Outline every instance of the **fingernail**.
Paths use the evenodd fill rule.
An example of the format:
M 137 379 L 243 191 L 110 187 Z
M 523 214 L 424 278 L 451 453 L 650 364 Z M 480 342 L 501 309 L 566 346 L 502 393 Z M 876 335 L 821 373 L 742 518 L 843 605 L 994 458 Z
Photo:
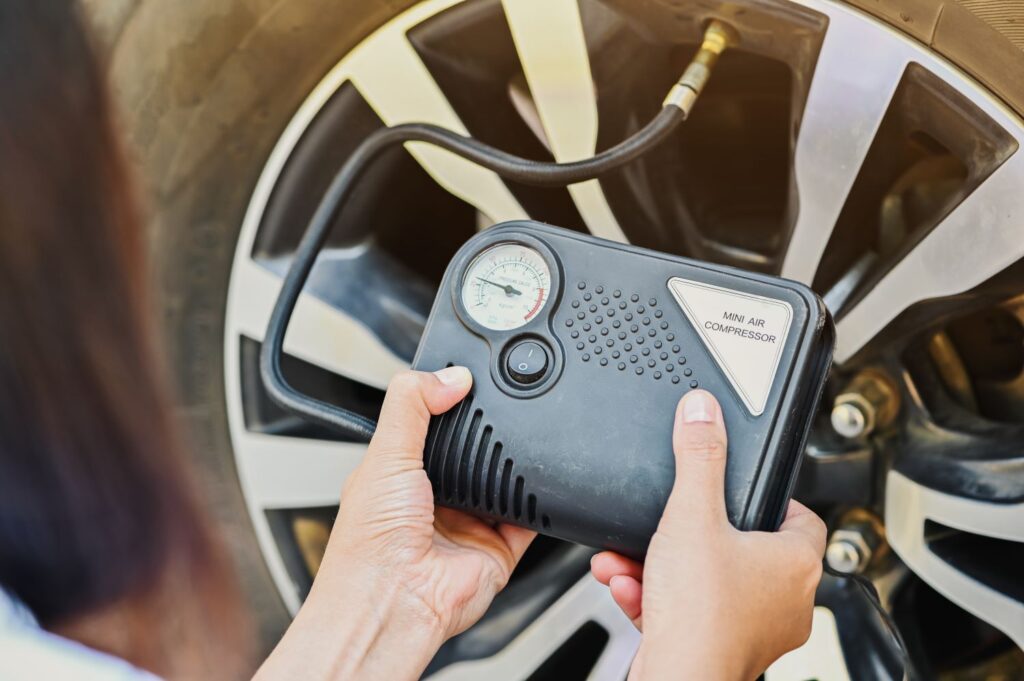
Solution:
M 434 374 L 442 384 L 449 386 L 459 386 L 467 384 L 472 380 L 471 372 L 466 368 L 461 366 L 453 366 L 433 372 Z
M 701 422 L 710 423 L 716 421 L 718 409 L 716 403 L 709 393 L 699 390 L 690 393 L 684 397 L 682 412 L 682 420 L 686 423 L 692 423 Z

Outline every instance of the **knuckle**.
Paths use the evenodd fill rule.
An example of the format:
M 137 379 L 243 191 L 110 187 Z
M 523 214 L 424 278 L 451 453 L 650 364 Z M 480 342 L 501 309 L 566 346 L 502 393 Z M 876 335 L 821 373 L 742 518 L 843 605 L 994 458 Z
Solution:
M 786 626 L 779 631 L 780 635 L 778 639 L 778 656 L 799 648 L 806 644 L 811 638 L 813 626 L 813 607 L 809 605 L 798 612 L 793 612 Z
M 815 527 L 823 534 L 827 532 L 827 526 L 824 520 L 816 513 L 812 512 L 808 514 L 813 520 Z
M 800 566 L 801 572 L 816 583 L 819 581 L 822 571 L 822 557 L 816 549 L 807 544 L 803 544 L 801 549 L 799 549 L 795 558 L 796 564 Z
M 808 578 L 812 585 L 814 589 L 820 581 L 823 574 L 823 566 L 821 558 L 816 558 L 809 566 Z
M 510 571 L 506 569 L 497 569 L 492 576 L 492 584 L 493 592 L 497 593 L 504 589 L 508 583 L 510 576 Z
M 383 419 L 378 426 L 379 438 L 375 437 L 371 444 L 376 455 L 389 455 L 398 454 L 408 451 L 416 443 L 424 443 L 427 427 L 427 419 L 422 419 L 414 412 L 410 410 L 388 419 L 386 423 Z
M 417 373 L 411 370 L 404 370 L 395 374 L 388 383 L 388 392 L 404 393 L 408 393 L 418 389 L 419 383 L 419 378 Z
M 816 514 L 810 514 L 814 531 L 819 544 L 815 547 L 815 551 L 823 556 L 828 532 L 825 522 Z
M 806 644 L 809 640 L 812 633 L 813 611 L 809 610 L 805 616 L 801 618 L 799 625 L 795 629 L 793 639 L 792 649 L 798 648 Z
M 371 444 L 373 454 L 377 457 L 385 457 L 390 458 L 405 453 L 409 448 L 406 444 L 404 434 L 401 429 L 392 428 L 385 430 L 383 438 Z
M 725 444 L 717 434 L 709 429 L 700 429 L 695 432 L 691 432 L 684 435 L 682 441 L 683 450 L 691 457 L 709 461 L 717 461 L 725 458 L 726 452 Z

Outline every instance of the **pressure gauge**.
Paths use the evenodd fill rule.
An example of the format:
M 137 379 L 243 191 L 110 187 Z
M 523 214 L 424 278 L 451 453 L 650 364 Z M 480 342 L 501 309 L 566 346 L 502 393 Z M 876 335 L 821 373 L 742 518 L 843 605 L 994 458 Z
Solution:
M 485 328 L 500 331 L 515 329 L 526 324 L 537 316 L 543 309 L 549 296 L 551 279 L 549 265 L 539 252 L 527 246 L 516 243 L 501 243 L 486 249 L 471 262 L 464 276 L 461 295 L 464 307 L 472 318 Z

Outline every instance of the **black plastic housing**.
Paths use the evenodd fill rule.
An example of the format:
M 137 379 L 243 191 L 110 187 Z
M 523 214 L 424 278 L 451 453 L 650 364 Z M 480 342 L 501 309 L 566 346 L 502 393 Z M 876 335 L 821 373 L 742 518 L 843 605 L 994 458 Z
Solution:
M 833 323 L 821 300 L 805 286 L 794 282 L 628 246 L 530 221 L 515 221 L 480 232 L 460 249 L 447 269 L 412 366 L 430 372 L 454 364 L 469 367 L 475 379 L 471 394 L 451 411 L 431 420 L 423 461 L 439 505 L 461 509 L 489 519 L 521 525 L 558 538 L 642 558 L 660 517 L 675 478 L 671 438 L 675 404 L 694 385 L 711 391 L 721 403 L 729 437 L 725 495 L 730 521 L 740 529 L 776 530 L 791 494 L 806 437 L 830 366 L 834 341 Z M 675 277 L 789 305 L 792 314 L 763 412 L 752 414 L 667 286 Z M 551 267 L 551 283 L 545 308 L 524 326 L 507 332 L 484 330 L 464 309 L 460 293 L 464 272 L 475 256 L 495 244 L 518 242 L 538 250 Z M 545 379 L 524 389 L 513 384 L 503 366 L 505 354 L 515 342 L 534 338 L 550 349 L 550 369 Z M 639 332 L 622 341 L 601 312 L 609 308 L 636 316 Z M 627 354 L 623 347 L 640 334 L 645 340 Z M 594 332 L 582 335 L 583 324 Z

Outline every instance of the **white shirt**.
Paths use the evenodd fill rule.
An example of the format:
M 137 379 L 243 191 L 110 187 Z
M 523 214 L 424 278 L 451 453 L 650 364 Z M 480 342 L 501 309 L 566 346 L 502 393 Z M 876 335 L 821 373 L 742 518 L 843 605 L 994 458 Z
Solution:
M 57 681 L 69 680 L 78 681 L 160 681 L 157 677 L 132 665 L 125 661 L 41 629 L 30 612 L 0 588 L 0 681 L 35 681 L 42 679 Z

